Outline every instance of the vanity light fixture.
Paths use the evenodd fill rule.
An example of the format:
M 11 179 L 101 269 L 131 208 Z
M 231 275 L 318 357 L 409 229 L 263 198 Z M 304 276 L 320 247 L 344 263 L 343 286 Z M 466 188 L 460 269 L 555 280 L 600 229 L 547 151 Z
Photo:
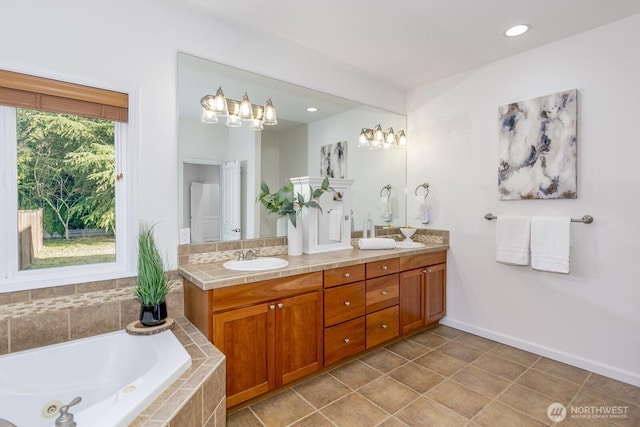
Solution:
M 243 120 L 251 123 L 251 128 L 255 130 L 263 130 L 264 125 L 277 125 L 277 113 L 270 98 L 263 106 L 252 104 L 246 92 L 240 101 L 226 98 L 221 87 L 216 90 L 216 95 L 206 95 L 201 98 L 202 113 L 201 122 L 210 124 L 217 123 L 220 117 L 226 117 L 226 125 L 230 127 L 241 127 Z
M 527 24 L 519 24 L 513 26 L 504 31 L 505 36 L 510 37 L 516 37 L 521 35 L 527 32 L 530 28 L 531 27 Z
M 373 129 L 367 128 L 362 128 L 359 138 L 358 147 L 363 148 L 368 148 L 372 150 L 383 149 L 387 149 L 406 146 L 407 142 L 406 135 L 403 129 L 396 134 L 391 126 L 384 132 L 380 124 L 378 124 Z

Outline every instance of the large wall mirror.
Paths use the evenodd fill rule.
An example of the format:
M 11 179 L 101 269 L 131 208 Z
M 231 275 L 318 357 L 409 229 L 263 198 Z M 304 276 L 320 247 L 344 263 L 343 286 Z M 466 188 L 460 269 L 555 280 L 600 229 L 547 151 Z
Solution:
M 287 183 L 291 177 L 318 176 L 327 168 L 326 158 L 338 147 L 345 154 L 339 166 L 345 178 L 354 180 L 351 190 L 353 229 L 359 231 L 368 215 L 378 225 L 402 226 L 406 224 L 406 148 L 372 150 L 358 147 L 358 139 L 362 128 L 373 128 L 379 124 L 385 129 L 406 130 L 406 117 L 354 102 L 183 53 L 178 53 L 178 82 L 177 87 L 179 159 L 179 222 L 184 234 L 189 229 L 192 243 L 223 240 L 269 237 L 278 235 L 277 218 L 255 202 L 263 179 L 273 192 Z M 278 124 L 255 132 L 247 121 L 239 127 L 227 127 L 223 118 L 217 124 L 203 123 L 200 99 L 207 94 L 214 95 L 220 86 L 228 99 L 240 100 L 246 92 L 253 104 L 260 105 L 270 98 L 276 108 Z M 306 111 L 308 107 L 318 108 L 315 112 Z M 390 209 L 393 216 L 382 215 Z

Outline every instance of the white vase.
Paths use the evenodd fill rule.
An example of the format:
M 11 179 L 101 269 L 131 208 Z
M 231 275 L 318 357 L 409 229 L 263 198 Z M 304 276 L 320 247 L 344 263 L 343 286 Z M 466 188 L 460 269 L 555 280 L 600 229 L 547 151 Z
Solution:
M 289 219 L 287 223 L 288 231 L 287 237 L 288 243 L 288 256 L 297 256 L 302 255 L 303 251 L 303 234 L 302 221 L 299 216 L 297 219 L 297 228 Z
M 286 237 L 287 235 L 287 225 L 289 221 L 288 217 L 286 216 L 279 216 L 277 220 L 276 227 L 276 236 L 279 237 Z

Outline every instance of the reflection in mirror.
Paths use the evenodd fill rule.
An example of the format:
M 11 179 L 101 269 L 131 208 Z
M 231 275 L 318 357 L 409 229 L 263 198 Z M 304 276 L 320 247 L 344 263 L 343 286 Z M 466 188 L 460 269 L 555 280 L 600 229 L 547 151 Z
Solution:
M 262 178 L 272 188 L 278 188 L 287 183 L 291 177 L 326 175 L 326 158 L 320 154 L 330 145 L 344 142 L 342 166 L 345 178 L 354 180 L 351 191 L 354 230 L 359 230 L 369 214 L 376 225 L 406 226 L 406 152 L 404 148 L 373 150 L 357 147 L 362 128 L 373 128 L 379 124 L 385 129 L 406 130 L 406 117 L 207 60 L 178 52 L 178 82 L 177 86 L 180 196 L 179 201 L 179 227 L 191 229 L 191 243 L 220 240 L 245 239 L 277 236 L 277 217 L 256 204 Z M 224 119 L 215 124 L 203 123 L 200 100 L 204 95 L 214 93 L 220 85 L 224 90 L 224 94 L 231 99 L 241 99 L 246 92 L 253 103 L 261 103 L 270 98 L 277 110 L 278 124 L 255 132 L 247 123 L 235 128 L 227 127 Z M 392 220 L 384 221 L 380 191 L 385 186 L 391 187 L 388 207 L 392 212 Z M 224 172 L 230 164 L 238 166 L 230 172 Z M 308 107 L 318 108 L 315 112 L 306 111 Z

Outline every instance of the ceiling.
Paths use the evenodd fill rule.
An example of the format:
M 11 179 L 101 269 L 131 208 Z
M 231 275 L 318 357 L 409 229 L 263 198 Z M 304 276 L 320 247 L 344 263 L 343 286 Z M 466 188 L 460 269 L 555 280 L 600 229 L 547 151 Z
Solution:
M 242 1 L 188 0 L 236 26 L 298 44 L 345 64 L 361 73 L 365 73 L 390 86 L 402 89 L 414 88 L 467 70 L 589 30 L 640 12 L 640 0 L 368 0 L 364 2 L 352 0 L 325 0 L 312 2 L 297 0 L 246 0 Z M 531 24 L 531 31 L 520 37 L 508 38 L 503 35 L 505 29 L 517 23 Z

